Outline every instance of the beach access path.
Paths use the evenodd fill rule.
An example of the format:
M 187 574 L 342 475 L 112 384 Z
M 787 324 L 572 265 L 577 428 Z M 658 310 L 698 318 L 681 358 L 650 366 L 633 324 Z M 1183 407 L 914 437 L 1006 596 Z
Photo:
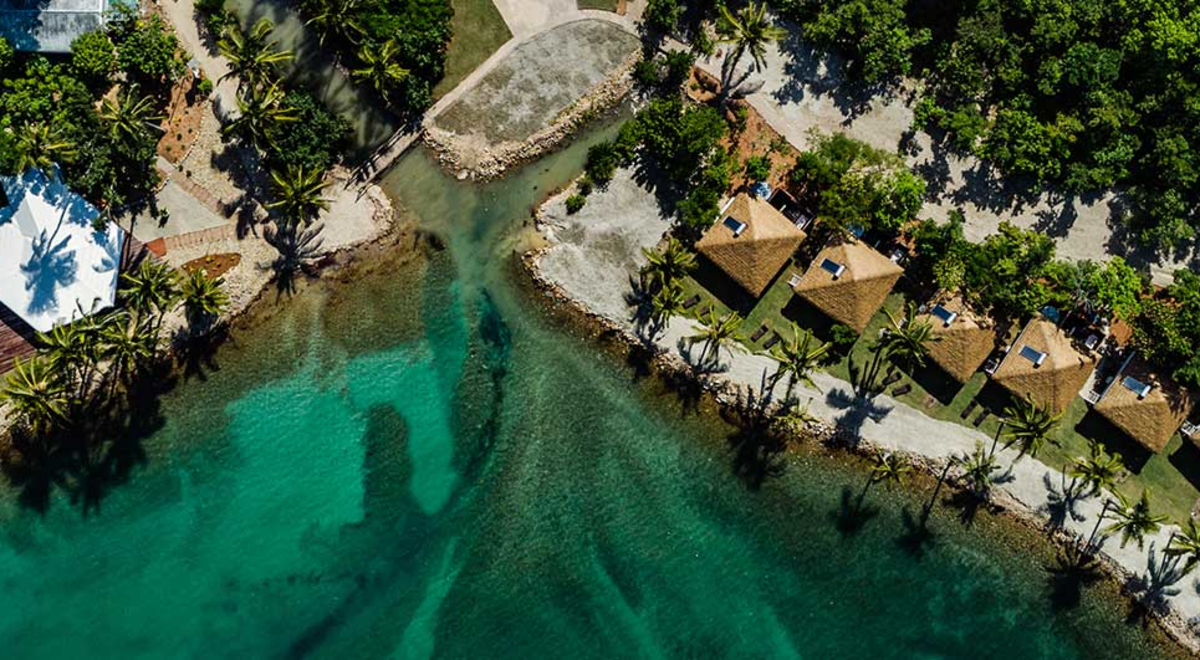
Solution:
M 909 101 L 917 85 L 910 81 L 892 90 L 863 89 L 845 77 L 839 59 L 816 52 L 799 37 L 798 27 L 782 23 L 788 30 L 788 38 L 767 47 L 764 69 L 752 73 L 744 86 L 747 101 L 793 146 L 802 150 L 810 145 L 810 131 L 839 132 L 890 152 L 898 151 L 926 179 L 931 195 L 920 215 L 944 222 L 952 209 L 961 208 L 966 217 L 965 235 L 976 242 L 995 232 L 1001 222 L 1008 221 L 1022 228 L 1033 228 L 1056 239 L 1059 256 L 1074 260 L 1100 260 L 1121 255 L 1134 264 L 1147 266 L 1157 284 L 1170 284 L 1175 269 L 1200 267 L 1200 254 L 1192 250 L 1163 256 L 1131 244 L 1118 217 L 1123 201 L 1111 192 L 1083 197 L 1057 192 L 1044 187 L 1024 191 L 976 158 L 959 156 L 934 143 L 925 132 L 910 133 L 914 113 Z M 720 53 L 697 63 L 703 70 L 719 78 L 722 58 Z M 754 64 L 749 56 L 738 67 L 742 73 Z M 684 48 L 676 41 L 668 47 Z
M 620 170 L 607 188 L 593 191 L 582 211 L 568 215 L 564 202 L 574 189 L 561 192 L 540 207 L 539 220 L 550 246 L 539 255 L 535 266 L 539 274 L 579 304 L 632 334 L 636 334 L 632 307 L 624 302 L 644 258 L 640 250 L 656 247 L 671 221 L 661 214 L 652 194 L 641 189 L 630 169 Z M 993 438 L 971 428 L 934 419 L 883 394 L 869 397 L 858 396 L 851 384 L 820 371 L 812 376 L 817 388 L 797 384 L 793 393 L 801 405 L 809 401 L 809 413 L 882 449 L 900 451 L 942 461 L 974 451 L 978 442 L 990 448 Z M 1000 466 L 1011 466 L 1012 481 L 996 487 L 1040 519 L 1048 518 L 1053 487 L 1061 488 L 1061 473 L 1030 457 L 1019 458 L 1016 450 L 999 449 L 997 455 Z M 721 352 L 714 376 L 761 395 L 768 378 L 776 371 L 777 363 L 769 357 L 747 353 L 740 345 Z M 1117 537 L 1103 541 L 1102 552 L 1131 575 L 1147 575 L 1152 547 L 1161 561 L 1173 527 L 1166 526 L 1147 540 L 1143 550 L 1132 543 L 1121 549 Z M 684 362 L 690 352 L 688 338 L 699 332 L 699 326 L 691 319 L 672 317 L 655 347 Z M 1079 519 L 1067 515 L 1064 528 L 1087 539 L 1104 507 L 1100 496 L 1082 500 L 1073 508 Z M 1172 610 L 1185 620 L 1200 616 L 1200 584 L 1193 575 L 1175 585 L 1181 592 L 1169 599 Z M 1197 648 L 1196 636 L 1188 635 L 1192 648 Z M 639 191 L 643 201 L 630 203 Z M 782 397 L 784 384 L 779 385 L 776 397 Z M 616 206 L 625 212 L 614 213 Z

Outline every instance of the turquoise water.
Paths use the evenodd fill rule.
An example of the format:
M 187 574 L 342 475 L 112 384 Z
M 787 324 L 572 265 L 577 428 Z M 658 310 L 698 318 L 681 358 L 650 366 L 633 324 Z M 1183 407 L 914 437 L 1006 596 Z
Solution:
M 0 635 L 5 658 L 446 657 L 1154 658 L 1170 653 L 1152 632 L 1123 623 L 1128 608 L 1109 584 L 1091 584 L 1074 607 L 1054 608 L 1046 573 L 1054 555 L 1033 534 L 984 515 L 969 529 L 940 507 L 929 522 L 935 538 L 916 554 L 905 542 L 904 513 L 915 514 L 928 492 L 875 489 L 866 498 L 872 509 L 857 533 L 839 532 L 838 513 L 844 488 L 858 493 L 864 474 L 845 457 L 804 450 L 787 458 L 782 473 L 753 490 L 734 474 L 733 429 L 685 404 L 663 385 L 548 318 L 519 284 L 513 250 L 527 246 L 522 224 L 535 201 L 578 171 L 587 140 L 501 181 L 481 186 L 450 181 L 419 151 L 404 157 L 385 183 L 439 240 L 399 246 L 358 269 L 262 309 L 258 319 L 238 329 L 210 366 L 162 400 L 162 428 L 144 443 L 146 462 L 86 513 L 61 490 L 44 516 L 6 499 L 0 512 Z

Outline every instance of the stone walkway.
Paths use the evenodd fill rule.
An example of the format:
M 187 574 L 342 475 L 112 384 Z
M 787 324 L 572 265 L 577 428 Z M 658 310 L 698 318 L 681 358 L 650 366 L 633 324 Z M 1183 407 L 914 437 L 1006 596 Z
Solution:
M 565 199 L 571 190 L 556 195 L 541 208 L 539 217 L 551 246 L 535 262 L 539 273 L 577 302 L 625 330 L 633 333 L 632 308 L 615 304 L 624 298 L 642 260 L 641 249 L 654 247 L 669 226 L 669 219 L 644 211 L 626 214 L 609 212 L 613 204 L 604 199 L 612 194 L 621 206 L 627 203 L 629 171 L 620 171 L 608 190 L 592 192 L 587 205 L 576 214 L 566 214 Z M 973 451 L 978 441 L 990 445 L 992 438 L 976 430 L 949 422 L 936 420 L 885 395 L 859 398 L 850 384 L 825 373 L 814 373 L 815 388 L 797 385 L 794 394 L 799 402 L 808 402 L 811 414 L 881 448 L 906 452 L 941 461 Z M 1012 481 L 997 488 L 1026 510 L 1044 519 L 1048 515 L 1051 494 L 1046 481 L 1058 486 L 1061 474 L 1037 460 L 1028 457 L 1018 460 L 1015 450 L 999 450 L 998 457 L 1001 466 L 1012 466 Z M 769 357 L 751 354 L 739 347 L 722 351 L 714 376 L 746 390 L 761 392 L 768 376 L 774 373 L 778 364 Z M 1144 551 L 1133 544 L 1121 549 L 1116 539 L 1106 541 L 1101 550 L 1131 575 L 1147 573 L 1150 548 L 1164 548 L 1174 527 L 1165 527 L 1147 540 Z M 686 362 L 690 350 L 687 338 L 698 333 L 699 327 L 691 320 L 674 316 L 656 343 L 659 350 Z M 1178 584 L 1182 591 L 1169 602 L 1184 619 L 1200 616 L 1200 583 L 1191 576 Z M 1080 501 L 1075 509 L 1082 519 L 1067 518 L 1066 529 L 1088 537 L 1103 506 L 1099 497 Z M 634 207 L 653 209 L 653 202 L 648 201 Z M 642 191 L 643 196 L 652 201 L 651 193 Z

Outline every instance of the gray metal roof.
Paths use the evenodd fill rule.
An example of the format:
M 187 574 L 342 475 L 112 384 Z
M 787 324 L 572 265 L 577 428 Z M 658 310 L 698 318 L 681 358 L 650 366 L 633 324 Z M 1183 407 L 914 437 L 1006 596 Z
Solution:
M 101 28 L 105 21 L 105 14 L 109 6 L 109 0 L 0 0 L 0 32 L 17 50 L 59 53 L 69 52 L 71 42 L 81 34 Z

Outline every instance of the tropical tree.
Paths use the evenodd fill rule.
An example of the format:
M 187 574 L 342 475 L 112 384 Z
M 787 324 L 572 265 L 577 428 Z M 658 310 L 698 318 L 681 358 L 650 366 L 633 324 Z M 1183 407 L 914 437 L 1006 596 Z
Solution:
M 912 466 L 904 456 L 893 453 L 877 450 L 873 458 L 873 464 L 865 487 L 860 496 L 861 500 L 871 486 L 877 483 L 898 484 L 912 471 Z
M 50 332 L 39 333 L 37 341 L 40 352 L 53 372 L 75 401 L 87 399 L 93 379 L 93 375 L 100 360 L 98 334 L 95 330 L 96 321 L 89 317 L 85 317 L 73 323 L 55 326 Z
M 738 87 L 741 81 L 737 84 L 728 84 L 732 79 L 734 71 L 745 54 L 749 53 L 758 71 L 764 69 L 766 65 L 765 59 L 767 46 L 786 37 L 786 31 L 772 24 L 766 14 L 766 3 L 762 2 L 756 6 L 751 3 L 744 7 L 735 15 L 723 3 L 720 7 L 722 20 L 718 28 L 722 34 L 721 42 L 733 46 L 727 51 L 722 67 L 723 86 L 727 93 Z
M 1047 407 L 1038 405 L 1029 394 L 1025 399 L 1019 400 L 1005 409 L 1006 420 L 1005 425 L 1006 448 L 1016 444 L 1020 445 L 1022 455 L 1027 454 L 1034 457 L 1046 441 L 1054 442 L 1051 438 L 1063 414 L 1052 415 Z
M 877 349 L 887 356 L 890 361 L 903 369 L 911 371 L 925 366 L 930 344 L 941 340 L 941 337 L 933 334 L 933 325 L 927 321 L 917 321 L 916 303 L 910 302 L 907 311 L 907 316 L 898 316 L 885 309 L 889 324 L 886 331 L 877 342 Z
M 998 474 L 1001 468 L 997 461 L 994 453 L 986 450 L 981 442 L 977 442 L 973 453 L 957 456 L 954 460 L 962 470 L 961 476 L 967 488 L 976 496 L 982 500 L 989 500 L 992 486 L 1002 480 L 1003 476 Z
M 222 36 L 217 43 L 218 48 L 223 56 L 228 60 L 230 70 L 227 75 L 238 76 L 243 82 L 252 87 L 268 84 L 274 80 L 277 67 L 291 60 L 294 56 L 292 51 L 279 49 L 276 41 L 270 38 L 275 26 L 269 18 L 263 17 L 256 22 L 249 32 L 244 32 L 237 21 L 232 21 L 226 26 Z
M 787 433 L 798 433 L 806 426 L 819 421 L 818 417 L 809 411 L 812 397 L 804 406 L 800 407 L 798 401 L 790 400 L 783 402 L 773 417 L 772 424 L 777 430 Z
M 411 72 L 399 64 L 400 47 L 397 41 L 392 38 L 380 45 L 366 47 L 360 52 L 359 56 L 363 66 L 351 70 L 351 75 L 355 78 L 370 85 L 383 97 L 388 97 L 393 89 L 405 80 Z
M 166 313 L 173 309 L 180 296 L 179 280 L 176 272 L 164 263 L 148 258 L 143 260 L 136 270 L 122 273 L 121 278 L 123 284 L 120 293 L 128 308 L 133 310 L 140 319 L 149 319 L 152 315 L 155 319 L 149 327 L 156 351 L 161 331 L 161 327 Z
M 16 360 L 0 394 L 0 398 L 9 403 L 15 414 L 27 424 L 36 436 L 43 437 L 65 420 L 70 398 L 49 360 L 41 356 L 36 356 L 26 360 Z
M 691 337 L 692 342 L 704 341 L 704 347 L 701 355 L 700 362 L 710 361 L 714 362 L 718 361 L 721 348 L 735 337 L 742 321 L 740 315 L 735 312 L 719 317 L 714 309 L 710 309 L 707 318 L 703 320 L 704 326 L 701 332 Z
M 683 306 L 684 299 L 682 290 L 676 282 L 671 282 L 660 288 L 652 297 L 650 303 L 650 319 L 654 322 L 654 327 L 650 337 L 656 336 L 665 326 L 671 316 L 680 314 L 684 311 Z
M 366 33 L 356 15 L 361 0 L 308 0 L 306 10 L 312 16 L 305 23 L 316 31 L 320 45 L 324 46 L 327 38 L 355 44 Z
M 284 103 L 285 94 L 277 82 L 265 87 L 253 87 L 240 93 L 237 100 L 240 115 L 228 123 L 223 130 L 226 134 L 234 135 L 261 150 L 274 143 L 274 134 L 283 124 L 298 121 L 298 115 Z
M 271 172 L 275 197 L 275 201 L 266 204 L 266 208 L 277 211 L 282 217 L 285 223 L 310 222 L 323 210 L 329 210 L 329 201 L 321 195 L 332 184 L 323 178 L 323 172 L 315 169 L 307 169 L 302 166 L 289 165 L 282 171 L 276 170 Z
M 181 291 L 184 308 L 187 315 L 193 326 L 204 326 L 228 307 L 229 301 L 228 294 L 223 290 L 224 279 L 220 277 L 214 278 L 209 277 L 203 269 L 197 269 L 184 279 Z
M 694 270 L 696 266 L 696 258 L 694 253 L 686 249 L 680 241 L 673 236 L 667 239 L 666 245 L 660 249 L 649 249 L 643 248 L 643 253 L 648 263 L 640 270 L 644 287 L 664 286 L 685 276 Z
M 1097 494 L 1104 490 L 1112 491 L 1115 487 L 1117 478 L 1124 469 L 1123 461 L 1119 454 L 1109 455 L 1099 443 L 1092 442 L 1090 449 L 1090 456 L 1086 458 L 1076 458 L 1070 471 L 1070 476 L 1079 480 L 1089 488 L 1089 494 Z
M 17 131 L 14 143 L 15 166 L 19 173 L 33 168 L 48 170 L 57 162 L 72 162 L 78 154 L 75 144 L 63 136 L 59 129 L 50 127 L 41 122 L 30 122 Z
M 1143 490 L 1141 497 L 1137 502 L 1132 503 L 1121 493 L 1116 493 L 1117 500 L 1108 510 L 1108 514 L 1113 522 L 1103 530 L 1106 536 L 1118 533 L 1121 535 L 1121 548 L 1125 547 L 1130 540 L 1136 541 L 1139 550 L 1143 548 L 1145 536 L 1154 534 L 1167 519 L 1166 516 L 1153 514 L 1150 507 L 1149 490 Z
M 148 327 L 148 321 L 143 317 L 127 312 L 118 312 L 109 316 L 103 325 L 101 333 L 103 340 L 101 355 L 109 364 L 110 385 L 114 388 L 117 382 L 127 382 L 136 371 L 138 367 L 154 356 L 156 349 L 156 342 Z
M 817 341 L 811 334 L 800 329 L 796 324 L 791 323 L 792 337 L 779 342 L 772 355 L 779 363 L 771 384 L 772 388 L 784 376 L 789 377 L 788 388 L 789 396 L 797 381 L 812 387 L 816 387 L 809 375 L 817 368 L 828 353 L 831 344 Z
M 1186 557 L 1183 569 L 1184 574 L 1190 573 L 1200 562 L 1200 531 L 1194 519 L 1189 519 L 1186 525 L 1182 527 L 1180 532 L 1173 534 L 1165 552 L 1169 557 Z
M 143 144 L 150 139 L 149 128 L 162 129 L 156 124 L 164 118 L 156 111 L 153 98 L 149 96 L 138 96 L 138 86 L 134 85 L 123 90 L 116 102 L 105 96 L 98 114 L 108 127 L 113 139 L 136 145 Z

